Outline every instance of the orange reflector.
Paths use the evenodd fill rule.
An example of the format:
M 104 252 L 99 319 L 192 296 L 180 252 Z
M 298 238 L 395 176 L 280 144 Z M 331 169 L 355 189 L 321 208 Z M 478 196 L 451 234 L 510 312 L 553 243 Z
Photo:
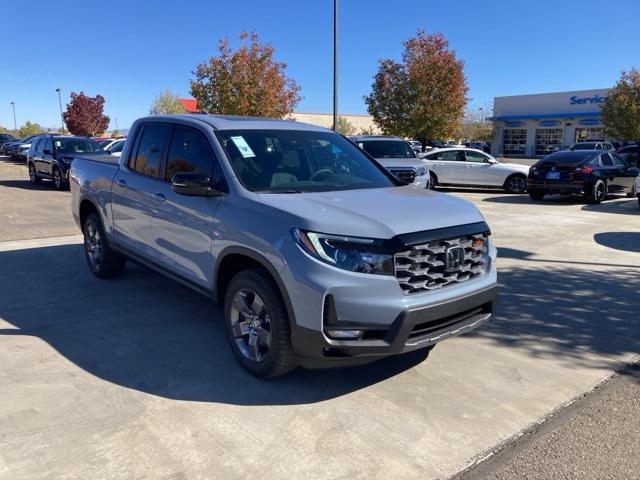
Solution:
M 474 239 L 472 242 L 472 247 L 476 248 L 481 247 L 484 245 L 484 239 Z

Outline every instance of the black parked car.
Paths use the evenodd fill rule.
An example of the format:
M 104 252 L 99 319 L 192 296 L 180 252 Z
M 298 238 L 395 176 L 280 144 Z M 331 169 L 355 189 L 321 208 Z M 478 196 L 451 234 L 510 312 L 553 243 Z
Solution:
M 68 190 L 68 175 L 73 159 L 78 156 L 88 157 L 95 156 L 104 156 L 105 153 L 96 141 L 88 138 L 78 137 L 47 135 L 43 135 L 34 139 L 27 158 L 30 182 L 37 185 L 43 178 L 53 180 L 55 188 L 59 190 Z
M 4 148 L 5 143 L 11 142 L 16 140 L 12 135 L 2 133 L 4 134 L 0 134 L 0 154 L 4 154 L 5 153 Z
M 589 203 L 598 204 L 606 197 L 607 193 L 625 193 L 630 196 L 635 196 L 635 178 L 640 173 L 637 166 L 629 164 L 621 157 L 613 151 L 591 150 L 581 150 L 579 151 L 561 151 L 544 157 L 531 167 L 529 173 L 527 181 L 527 190 L 532 200 L 540 200 L 547 194 L 579 194 L 584 196 Z

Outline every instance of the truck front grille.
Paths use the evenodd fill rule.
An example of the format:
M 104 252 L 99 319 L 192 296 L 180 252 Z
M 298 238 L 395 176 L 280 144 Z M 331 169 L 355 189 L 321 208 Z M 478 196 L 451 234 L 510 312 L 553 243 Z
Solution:
M 390 168 L 389 171 L 401 181 L 407 183 L 413 183 L 415 178 L 416 174 L 415 170 L 411 169 L 406 169 Z
M 488 236 L 484 233 L 477 233 L 458 237 L 432 241 L 428 243 L 411 246 L 406 250 L 395 254 L 394 258 L 395 268 L 395 275 L 405 294 L 409 294 L 438 289 L 470 280 L 486 274 L 488 264 Z M 447 269 L 447 249 L 458 245 L 464 249 L 464 260 L 462 264 L 450 270 Z

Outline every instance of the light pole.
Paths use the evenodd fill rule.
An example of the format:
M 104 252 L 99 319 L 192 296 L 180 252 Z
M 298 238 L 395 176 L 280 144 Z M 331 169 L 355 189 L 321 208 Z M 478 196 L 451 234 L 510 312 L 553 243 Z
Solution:
M 332 129 L 336 132 L 338 117 L 338 101 L 337 86 L 338 70 L 337 65 L 338 43 L 338 0 L 334 0 L 333 3 L 333 125 Z
M 117 118 L 113 119 L 115 120 L 116 129 L 118 132 L 119 135 L 119 129 L 118 122 Z
M 58 94 L 59 99 L 59 103 L 61 122 L 61 128 L 63 135 L 65 131 L 64 128 L 64 124 L 62 108 L 61 97 L 61 88 L 57 88 L 56 91 Z
M 14 129 L 17 133 L 17 126 L 15 110 L 15 102 L 13 101 L 9 102 L 11 103 L 13 112 L 14 125 Z

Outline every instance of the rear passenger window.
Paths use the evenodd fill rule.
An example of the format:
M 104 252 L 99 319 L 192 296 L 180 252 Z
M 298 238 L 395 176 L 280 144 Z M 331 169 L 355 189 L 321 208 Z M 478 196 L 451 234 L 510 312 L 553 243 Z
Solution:
M 615 166 L 620 167 L 626 167 L 627 165 L 625 161 L 620 156 L 616 154 L 612 154 L 611 157 L 613 158 L 613 162 Z
M 143 129 L 136 153 L 129 161 L 129 167 L 133 170 L 139 173 L 150 176 L 159 177 L 160 175 L 161 155 L 171 127 L 164 124 L 146 124 Z
M 215 158 L 208 141 L 201 133 L 194 129 L 183 127 L 176 127 L 174 131 L 168 153 L 165 179 L 170 181 L 175 174 L 182 173 L 196 173 L 208 176 L 213 177 L 215 181 L 219 181 L 220 177 Z M 214 167 L 218 174 L 214 176 Z
M 440 152 L 436 155 L 438 160 L 447 161 L 465 161 L 465 160 L 461 151 L 443 151 L 445 152 Z
M 607 153 L 600 156 L 601 165 L 606 166 L 613 166 L 613 162 L 611 156 Z

